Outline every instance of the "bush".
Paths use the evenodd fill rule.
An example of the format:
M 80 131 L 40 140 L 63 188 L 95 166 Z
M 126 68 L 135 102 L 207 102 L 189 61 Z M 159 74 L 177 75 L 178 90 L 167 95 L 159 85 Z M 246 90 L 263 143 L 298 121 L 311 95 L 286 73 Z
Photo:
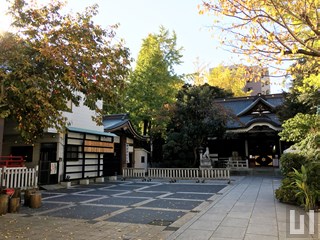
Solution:
M 282 180 L 281 185 L 275 192 L 275 196 L 280 202 L 293 204 L 297 204 L 298 200 L 298 199 L 296 196 L 296 188 L 294 185 L 295 180 L 294 179 L 292 175 L 294 174 L 292 172 L 289 176 L 283 179 Z M 301 204 L 299 203 L 298 203 L 299 205 Z
M 319 208 L 320 206 L 320 163 L 318 162 L 311 162 L 308 167 L 308 183 L 313 191 L 317 192 L 316 203 L 316 208 Z
M 300 171 L 294 169 L 294 175 L 296 191 L 296 196 L 297 196 L 299 200 L 298 202 L 302 202 L 302 207 L 303 205 L 306 211 L 313 209 L 317 209 L 318 201 L 318 199 L 320 195 L 320 191 L 316 187 L 316 185 L 309 179 L 315 177 L 311 175 L 316 165 L 309 164 L 306 168 L 303 164 Z
M 290 173 L 294 171 L 293 169 L 301 169 L 301 166 L 306 163 L 307 160 L 306 157 L 300 154 L 296 153 L 284 153 L 286 154 L 282 154 L 280 158 L 280 168 L 282 173 L 284 177 L 288 177 Z

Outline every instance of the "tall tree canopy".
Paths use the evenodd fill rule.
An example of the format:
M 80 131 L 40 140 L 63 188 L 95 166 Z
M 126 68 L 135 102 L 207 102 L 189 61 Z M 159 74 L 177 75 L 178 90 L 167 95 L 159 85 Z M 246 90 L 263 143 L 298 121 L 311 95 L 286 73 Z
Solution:
M 137 59 L 136 66 L 130 77 L 127 96 L 127 108 L 130 112 L 131 118 L 134 123 L 144 127 L 144 134 L 152 135 L 164 131 L 168 119 L 165 113 L 168 105 L 174 102 L 177 91 L 182 84 L 182 79 L 174 72 L 174 66 L 181 63 L 181 50 L 183 49 L 177 47 L 175 32 L 171 33 L 163 27 L 160 27 L 160 30 L 158 34 L 149 34 L 148 37 L 143 40 L 142 46 Z
M 214 102 L 216 98 L 230 97 L 233 94 L 224 90 L 223 89 L 205 84 L 206 85 L 198 86 L 184 85 L 178 93 L 176 102 L 171 109 L 172 113 L 172 118 L 168 127 L 168 131 L 166 143 L 164 146 L 164 158 L 167 160 L 174 160 L 178 159 L 186 161 L 184 166 L 192 167 L 197 165 L 198 148 L 202 146 L 207 140 L 208 137 L 219 137 L 224 133 L 227 120 L 230 120 L 231 116 L 232 115 Z
M 312 114 L 307 114 L 298 113 L 294 117 L 287 120 L 283 123 L 283 132 L 279 133 L 281 140 L 294 142 L 294 146 L 303 154 L 313 160 L 320 161 L 320 115 Z
M 115 41 L 115 30 L 117 26 L 111 26 L 105 29 L 93 22 L 92 18 L 98 13 L 96 5 L 88 8 L 82 13 L 78 13 L 74 16 L 70 14 L 61 14 L 64 5 L 59 1 L 54 1 L 44 6 L 29 5 L 25 0 L 15 0 L 10 2 L 9 12 L 13 19 L 13 25 L 17 31 L 16 33 L 6 33 L 0 36 L 0 81 L 1 89 L 0 100 L 1 118 L 10 118 L 17 122 L 19 131 L 26 141 L 31 141 L 42 133 L 44 129 L 51 127 L 62 129 L 67 123 L 61 112 L 70 110 L 68 106 L 69 101 L 76 105 L 83 101 L 90 109 L 100 111 L 96 103 L 98 99 L 111 99 L 116 89 L 121 88 L 130 63 L 128 49 L 124 47 L 122 41 Z
M 293 117 L 298 113 L 309 114 L 315 114 L 318 106 L 320 105 L 320 81 L 315 81 L 318 72 L 314 72 L 314 67 L 309 65 L 311 64 L 305 59 L 300 59 L 297 63 L 292 66 L 289 70 L 294 81 L 293 81 L 288 93 L 285 93 L 284 103 L 279 107 L 277 112 L 281 120 L 283 121 Z
M 250 81 L 255 81 L 255 79 L 251 79 L 254 75 L 253 73 L 249 73 L 248 70 L 249 69 L 242 65 L 236 65 L 227 67 L 220 65 L 218 67 L 212 68 L 208 74 L 208 84 L 214 86 L 219 87 L 223 89 L 231 91 L 236 97 L 245 96 L 250 95 L 250 92 L 248 92 L 244 89 L 247 81 L 252 80 Z M 255 77 L 259 77 L 260 72 L 258 73 L 257 73 Z
M 265 60 L 282 60 L 286 58 L 297 58 L 302 56 L 307 57 L 318 63 L 320 55 L 320 37 L 319 8 L 320 4 L 319 0 L 310 0 L 302 1 L 290 0 L 286 1 L 278 0 L 231 0 L 204 0 L 200 13 L 211 12 L 215 13 L 218 17 L 215 22 L 214 26 L 222 30 L 222 42 L 227 46 L 232 48 L 234 52 L 240 53 L 244 53 L 258 62 Z M 226 21 L 223 20 L 223 16 L 227 17 Z

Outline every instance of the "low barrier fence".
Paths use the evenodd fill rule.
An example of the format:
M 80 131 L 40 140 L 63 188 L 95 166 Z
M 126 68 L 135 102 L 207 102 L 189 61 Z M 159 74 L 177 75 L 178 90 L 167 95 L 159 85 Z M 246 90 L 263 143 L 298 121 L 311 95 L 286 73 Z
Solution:
M 146 174 L 146 172 L 145 168 L 124 168 L 123 171 L 123 178 L 131 177 L 132 178 L 145 178 Z
M 18 167 L 4 167 L 0 168 L 0 185 L 1 187 L 10 188 L 19 188 L 22 190 L 28 189 L 29 188 L 33 188 L 37 187 L 38 183 L 38 166 L 34 167 L 36 168 Z
M 151 178 L 162 178 L 181 179 L 198 179 L 199 177 L 199 169 L 197 168 L 148 168 L 148 177 Z
M 206 169 L 196 168 L 148 168 L 147 170 L 143 168 L 123 168 L 123 178 L 147 178 L 145 177 L 152 178 L 158 178 L 173 179 L 177 180 L 182 179 L 198 180 L 213 179 L 230 179 L 230 168 L 210 168 Z

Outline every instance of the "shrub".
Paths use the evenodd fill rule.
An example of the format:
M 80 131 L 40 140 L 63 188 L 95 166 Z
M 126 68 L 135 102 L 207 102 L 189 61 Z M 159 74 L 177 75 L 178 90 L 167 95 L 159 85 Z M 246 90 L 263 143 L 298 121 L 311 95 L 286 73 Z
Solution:
M 275 194 L 276 200 L 277 198 L 280 202 L 293 204 L 297 204 L 298 199 L 296 196 L 296 188 L 294 185 L 295 180 L 294 179 L 292 175 L 294 174 L 290 173 L 289 176 L 282 179 L 281 185 L 277 190 L 276 188 Z
M 282 154 L 280 158 L 280 168 L 282 173 L 284 177 L 287 177 L 290 173 L 294 171 L 293 169 L 301 169 L 301 166 L 306 163 L 307 160 L 306 157 L 300 154 L 296 153 L 284 153 L 286 154 Z
M 310 181 L 312 170 L 310 170 L 314 168 L 314 166 L 310 164 L 306 167 L 303 164 L 301 167 L 301 171 L 294 169 L 294 184 L 297 190 L 296 191 L 296 195 L 304 207 L 306 211 L 310 210 L 311 209 L 315 209 L 317 206 L 317 199 L 319 198 L 320 194 L 320 193 L 319 189 L 316 189 L 314 183 Z

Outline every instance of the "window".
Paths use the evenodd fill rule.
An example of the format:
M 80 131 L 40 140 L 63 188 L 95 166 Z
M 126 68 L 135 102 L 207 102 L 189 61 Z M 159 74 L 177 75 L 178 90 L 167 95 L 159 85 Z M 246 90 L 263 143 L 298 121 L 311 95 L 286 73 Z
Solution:
M 141 163 L 145 163 L 145 156 L 141 156 Z
M 11 155 L 16 156 L 22 156 L 26 162 L 32 162 L 33 154 L 33 147 L 31 146 L 16 146 L 11 148 Z
M 67 160 L 73 160 L 77 161 L 78 159 L 78 154 L 79 146 L 77 145 L 67 145 L 66 150 L 66 156 Z

